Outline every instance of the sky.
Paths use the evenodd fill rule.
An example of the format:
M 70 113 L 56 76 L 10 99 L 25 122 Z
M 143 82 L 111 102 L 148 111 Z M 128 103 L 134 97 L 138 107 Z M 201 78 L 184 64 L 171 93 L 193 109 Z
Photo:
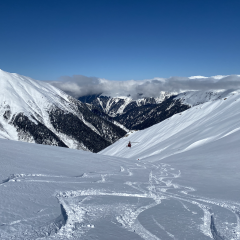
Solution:
M 89 77 L 103 78 L 117 81 L 152 79 L 156 77 L 165 78 L 176 76 L 187 77 L 197 75 L 207 76 L 240 74 L 239 68 L 240 64 L 240 0 L 223 1 L 207 0 L 83 0 L 43 0 L 39 1 L 25 0 L 0 0 L 0 69 L 9 72 L 14 72 L 40 80 L 52 81 L 60 79 L 65 76 L 79 75 Z

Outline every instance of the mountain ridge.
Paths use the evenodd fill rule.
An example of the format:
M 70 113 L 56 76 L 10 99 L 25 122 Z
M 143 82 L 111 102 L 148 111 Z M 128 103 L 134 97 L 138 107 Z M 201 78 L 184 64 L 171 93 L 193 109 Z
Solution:
M 95 112 L 100 116 L 112 122 L 116 121 L 121 124 L 125 127 L 130 130 L 141 130 L 145 129 L 166 119 L 174 115 L 182 112 L 188 109 L 197 105 L 202 104 L 209 101 L 215 101 L 219 99 L 227 97 L 237 91 L 233 89 L 227 90 L 221 90 L 195 91 L 188 91 L 177 94 L 175 93 L 167 93 L 161 92 L 161 97 L 155 98 L 141 98 L 134 100 L 129 96 L 115 97 L 111 97 L 99 95 L 86 96 L 78 99 L 81 101 L 88 102 L 88 106 L 91 111 Z
M 1 70 L 0 73 L 0 137 L 15 140 L 54 145 L 97 152 L 115 141 L 127 133 L 124 130 L 110 122 L 103 119 L 92 113 L 89 109 L 86 104 L 82 103 L 48 83 L 32 79 L 15 73 L 13 74 L 5 72 Z

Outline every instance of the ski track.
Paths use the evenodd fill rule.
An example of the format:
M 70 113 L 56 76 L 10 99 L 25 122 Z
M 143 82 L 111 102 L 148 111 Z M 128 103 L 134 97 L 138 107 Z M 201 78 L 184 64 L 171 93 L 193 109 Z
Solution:
M 135 233 L 144 239 L 157 240 L 161 239 L 161 235 L 157 236 L 146 227 L 144 222 L 139 221 L 139 215 L 153 208 L 161 205 L 163 201 L 173 200 L 179 203 L 183 210 L 192 216 L 196 216 L 196 220 L 192 219 L 195 225 L 194 231 L 204 235 L 204 239 L 227 240 L 235 240 L 240 239 L 240 203 L 223 201 L 214 199 L 210 199 L 194 195 L 195 190 L 189 186 L 177 185 L 177 179 L 181 176 L 181 172 L 164 163 L 156 164 L 138 162 L 135 167 L 129 168 L 123 165 L 117 173 L 85 173 L 79 176 L 72 177 L 66 176 L 58 176 L 38 174 L 13 174 L 1 182 L 0 185 L 5 185 L 23 181 L 28 182 L 52 182 L 58 184 L 70 183 L 79 184 L 79 190 L 74 190 L 63 192 L 57 192 L 55 196 L 58 200 L 62 210 L 62 214 L 65 221 L 60 224 L 53 223 L 44 228 L 53 230 L 48 230 L 49 234 L 41 235 L 42 229 L 36 229 L 23 239 L 74 239 L 80 237 L 86 237 L 89 231 L 97 226 L 100 219 L 104 217 L 119 227 Z M 164 226 L 164 222 L 160 222 L 151 214 L 151 219 L 160 231 L 164 231 L 168 239 L 179 239 L 179 237 L 168 225 Z M 221 215 L 221 209 L 227 210 L 228 214 L 235 216 L 236 221 L 230 224 L 225 218 L 215 220 L 215 216 Z M 2 225 L 12 225 L 24 221 L 29 221 L 32 219 L 20 219 L 10 223 L 5 223 Z M 22 239 L 17 236 L 5 237 L 1 235 L 2 239 Z M 112 187 L 116 183 L 121 187 L 116 190 Z M 44 211 L 42 208 L 39 212 Z
M 175 236 L 167 231 L 165 229 L 160 223 L 158 223 L 156 219 L 152 216 L 153 221 L 155 222 L 157 226 L 161 228 L 162 230 L 166 232 L 168 236 L 175 240 L 176 240 Z

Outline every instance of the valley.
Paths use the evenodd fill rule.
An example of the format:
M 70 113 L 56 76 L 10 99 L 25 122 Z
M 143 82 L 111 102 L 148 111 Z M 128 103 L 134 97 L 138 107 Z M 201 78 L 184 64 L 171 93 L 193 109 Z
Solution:
M 0 139 L 1 160 L 0 183 L 1 202 L 0 233 L 1 239 L 123 239 L 194 239 L 237 240 L 240 236 L 239 214 L 240 210 L 239 193 L 238 189 L 240 177 L 239 147 L 240 135 L 239 120 L 240 110 L 239 106 L 240 92 L 236 90 L 229 92 L 222 98 L 196 105 L 159 123 L 140 131 L 130 131 L 127 135 L 108 147 L 96 154 L 85 151 Z M 131 148 L 125 147 L 128 141 L 136 142 Z

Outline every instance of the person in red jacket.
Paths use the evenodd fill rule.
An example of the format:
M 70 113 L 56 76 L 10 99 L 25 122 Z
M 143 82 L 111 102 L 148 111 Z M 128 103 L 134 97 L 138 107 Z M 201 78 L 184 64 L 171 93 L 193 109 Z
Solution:
M 131 148 L 131 143 L 130 140 L 127 146 Z

